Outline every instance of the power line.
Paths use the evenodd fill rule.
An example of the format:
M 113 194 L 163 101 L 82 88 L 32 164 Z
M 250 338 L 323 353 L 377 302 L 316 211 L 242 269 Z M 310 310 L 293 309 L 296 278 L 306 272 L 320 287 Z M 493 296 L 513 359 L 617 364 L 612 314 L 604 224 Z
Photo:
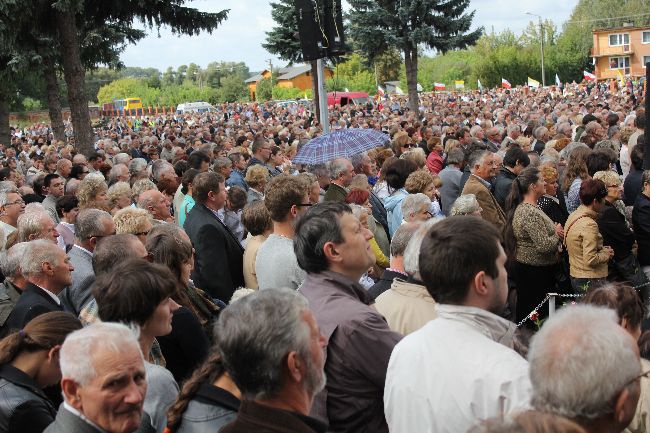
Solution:
M 646 16 L 650 16 L 650 13 L 644 13 L 642 14 L 638 14 L 625 16 L 615 17 L 600 18 L 587 20 L 570 20 L 564 22 L 566 23 L 585 23 L 603 21 L 611 20 L 624 19 L 640 17 Z

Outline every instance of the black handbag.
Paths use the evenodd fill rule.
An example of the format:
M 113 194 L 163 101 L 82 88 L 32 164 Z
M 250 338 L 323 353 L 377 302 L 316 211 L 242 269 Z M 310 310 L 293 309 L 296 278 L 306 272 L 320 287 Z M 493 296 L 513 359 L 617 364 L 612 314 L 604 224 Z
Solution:
M 614 262 L 614 267 L 621 278 L 629 282 L 634 288 L 640 288 L 646 285 L 649 281 L 646 275 L 643 271 L 635 255 L 630 253 L 626 258 Z

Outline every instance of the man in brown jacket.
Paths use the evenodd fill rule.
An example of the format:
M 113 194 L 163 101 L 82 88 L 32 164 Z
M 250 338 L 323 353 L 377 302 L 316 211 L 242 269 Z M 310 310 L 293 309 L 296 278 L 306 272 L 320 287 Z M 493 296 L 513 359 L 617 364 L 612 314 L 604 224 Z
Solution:
M 501 232 L 504 228 L 506 223 L 506 217 L 504 212 L 501 208 L 490 190 L 491 187 L 490 180 L 496 176 L 499 168 L 495 156 L 492 152 L 485 150 L 474 151 L 470 156 L 469 161 L 471 174 L 468 179 L 462 191 L 462 194 L 474 194 L 482 209 L 482 218 L 491 223 Z
M 325 390 L 316 396 L 311 415 L 329 422 L 331 431 L 354 433 L 388 433 L 383 406 L 383 397 L 386 373 L 389 359 L 395 345 L 403 336 L 390 330 L 384 317 L 371 306 L 372 301 L 366 290 L 357 282 L 374 262 L 375 258 L 369 244 L 372 234 L 369 230 L 363 228 L 346 203 L 324 202 L 311 208 L 298 220 L 294 242 L 294 247 L 300 267 L 308 273 L 299 291 L 308 299 L 310 307 L 327 342 L 327 350 L 325 368 L 327 383 Z

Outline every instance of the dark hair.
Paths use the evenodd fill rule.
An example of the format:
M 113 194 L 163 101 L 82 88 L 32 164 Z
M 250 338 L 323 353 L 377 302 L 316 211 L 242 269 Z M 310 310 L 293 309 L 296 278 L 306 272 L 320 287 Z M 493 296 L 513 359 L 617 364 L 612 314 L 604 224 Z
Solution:
M 600 201 L 606 197 L 608 193 L 607 189 L 604 183 L 600 180 L 591 179 L 587 179 L 582 182 L 580 187 L 579 194 L 580 200 L 582 204 L 587 206 L 592 204 L 596 200 Z
M 421 278 L 431 296 L 439 303 L 459 304 L 466 298 L 470 285 L 477 273 L 483 271 L 492 278 L 496 278 L 499 273 L 496 262 L 500 254 L 500 235 L 495 227 L 490 223 L 476 216 L 454 216 L 443 220 L 434 225 L 424 237 L 419 254 L 419 267 Z
M 640 108 L 640 109 L 636 110 L 636 116 L 634 122 L 635 126 L 639 129 L 645 129 L 645 122 L 646 118 L 645 114 L 645 110 Z
M 640 355 L 643 359 L 650 360 L 650 331 L 645 331 L 640 337 L 638 341 L 639 351 L 640 351 Z
M 233 165 L 239 162 L 241 157 L 242 157 L 242 153 L 238 152 L 234 152 L 230 154 L 229 153 L 228 157 L 231 161 Z
M 174 403 L 169 409 L 167 413 L 167 427 L 170 433 L 174 433 L 181 424 L 183 414 L 203 383 L 212 384 L 226 372 L 219 353 L 214 347 L 205 360 L 194 372 L 190 378 L 185 381 Z
M 98 159 L 104 159 L 104 156 L 100 154 L 97 152 L 93 152 L 88 156 L 87 160 L 90 162 L 94 161 Z
M 634 327 L 640 326 L 645 314 L 645 308 L 641 299 L 637 292 L 630 285 L 622 283 L 612 283 L 590 290 L 582 300 L 583 303 L 606 307 L 612 309 L 617 312 L 620 324 L 624 318 Z
M 69 179 L 76 179 L 81 180 L 81 176 L 84 172 L 85 166 L 81 164 L 73 164 L 73 165 L 70 172 Z
M 51 184 L 52 180 L 59 178 L 61 177 L 57 174 L 51 173 L 53 174 L 48 174 L 44 177 L 43 184 L 44 187 L 49 188 Z
M 262 147 L 268 144 L 266 139 L 265 138 L 261 136 L 257 136 L 253 141 L 251 148 L 252 153 L 254 154 L 258 152 Z
M 183 194 L 187 194 L 189 190 L 189 185 L 193 183 L 194 178 L 200 173 L 200 171 L 196 169 L 190 168 L 185 171 L 182 177 L 181 183 L 182 187 L 181 191 Z
M 43 182 L 45 177 L 42 173 L 33 177 L 33 189 L 35 193 L 35 194 L 43 196 L 43 186 L 44 188 Z
M 93 269 L 96 276 L 109 271 L 120 262 L 130 259 L 141 258 L 136 255 L 131 247 L 136 242 L 141 242 L 134 234 L 123 233 L 105 237 L 98 243 L 93 252 L 92 263 Z
M 408 177 L 408 176 L 418 168 L 415 162 L 409 159 L 398 159 L 387 167 L 384 177 L 389 187 L 395 190 L 403 188 Z
M 78 200 L 75 196 L 71 195 L 66 195 L 59 197 L 56 201 L 56 209 L 57 215 L 61 218 L 63 217 L 63 213 L 69 212 L 76 207 L 78 207 Z
M 340 223 L 341 216 L 346 213 L 351 213 L 351 208 L 347 204 L 339 202 L 325 202 L 312 207 L 298 219 L 295 229 L 294 242 L 294 250 L 300 268 L 309 273 L 318 273 L 329 269 L 329 264 L 324 252 L 324 245 L 328 242 L 340 243 L 344 241 Z
M 272 178 L 266 188 L 266 194 L 264 198 L 264 202 L 269 211 L 272 220 L 279 222 L 284 221 L 294 205 L 300 205 L 308 191 L 305 187 L 307 185 L 297 177 L 287 174 L 282 174 Z
M 193 198 L 197 203 L 202 204 L 207 201 L 209 192 L 212 191 L 219 192 L 220 184 L 224 182 L 223 176 L 214 172 L 204 172 L 199 174 L 194 178 L 193 185 Z
M 92 292 L 97 302 L 99 318 L 103 321 L 112 322 L 133 323 L 142 326 L 151 318 L 159 304 L 172 295 L 177 288 L 176 280 L 169 269 L 163 265 L 151 263 L 143 259 L 138 258 L 124 261 L 116 265 L 112 271 L 98 275 L 92 287 Z
M 525 168 L 515 179 L 511 185 L 510 191 L 506 199 L 505 208 L 507 219 L 504 231 L 504 240 L 505 248 L 508 258 L 511 262 L 515 259 L 516 249 L 516 238 L 512 222 L 513 222 L 515 212 L 517 208 L 523 201 L 525 196 L 528 192 L 530 186 L 538 182 L 541 176 L 539 169 L 533 166 Z
M 178 177 L 183 177 L 185 172 L 189 169 L 189 165 L 187 161 L 185 160 L 179 160 L 174 163 L 174 168 L 175 172 Z
M 193 151 L 189 156 L 187 161 L 190 168 L 194 168 L 195 169 L 200 170 L 203 162 L 209 163 L 210 159 L 208 155 L 201 151 Z
M 6 364 L 11 362 L 22 352 L 30 353 L 44 350 L 48 350 L 63 343 L 67 335 L 77 330 L 82 328 L 81 322 L 72 314 L 64 312 L 48 312 L 37 316 L 28 322 L 22 330 L 17 330 L 0 340 L 0 364 Z
M 519 147 L 515 146 L 510 148 L 505 154 L 503 161 L 503 165 L 509 167 L 514 167 L 519 161 L 523 167 L 527 167 L 530 163 L 530 159 L 528 155 L 524 150 Z
M 0 169 L 0 181 L 4 181 L 8 179 L 12 170 L 11 168 L 7 167 Z
M 639 136 L 637 140 L 637 145 L 633 147 L 632 151 L 630 154 L 631 163 L 636 171 L 642 171 L 643 169 L 644 143 L 641 142 L 643 136 Z
M 611 160 L 607 153 L 596 150 L 592 152 L 587 156 L 586 161 L 587 168 L 589 176 L 593 176 L 596 172 L 601 171 L 606 171 L 610 170 Z
M 620 120 L 618 114 L 614 113 L 615 112 L 610 112 L 607 117 L 607 122 L 608 126 L 615 126 L 618 122 Z
M 592 121 L 598 121 L 598 119 L 592 114 L 586 114 L 583 118 L 582 120 L 582 124 L 585 125 Z
M 173 179 L 160 179 L 156 185 L 159 191 L 165 194 L 173 196 L 176 192 L 178 188 L 178 182 Z

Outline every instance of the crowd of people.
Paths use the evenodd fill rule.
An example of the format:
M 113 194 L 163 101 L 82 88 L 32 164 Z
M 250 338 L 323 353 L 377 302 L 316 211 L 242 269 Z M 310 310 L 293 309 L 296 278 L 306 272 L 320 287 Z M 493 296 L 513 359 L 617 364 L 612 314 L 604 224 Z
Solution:
M 330 114 L 331 129 L 369 128 L 385 133 L 387 145 L 322 164 L 296 164 L 292 158 L 323 130 L 304 105 L 224 104 L 214 113 L 100 119 L 93 154 L 77 153 L 71 129 L 66 140 L 56 140 L 47 124 L 13 129 L 11 143 L 0 143 L 0 250 L 0 433 L 395 432 L 610 433 L 650 431 L 650 333 L 646 332 L 650 280 L 650 171 L 643 171 L 645 117 L 640 86 L 620 88 L 603 83 L 544 88 L 421 94 L 418 112 L 407 110 L 405 99 L 397 96 L 360 106 L 335 107 Z M 551 292 L 574 300 L 551 315 L 545 302 Z

